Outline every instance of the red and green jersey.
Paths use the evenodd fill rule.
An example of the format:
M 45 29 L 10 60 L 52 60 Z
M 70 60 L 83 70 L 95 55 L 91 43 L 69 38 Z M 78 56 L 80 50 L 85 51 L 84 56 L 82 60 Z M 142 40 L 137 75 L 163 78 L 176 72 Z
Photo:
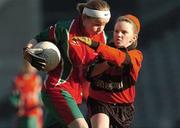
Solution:
M 67 91 L 71 94 L 76 101 L 77 103 L 81 103 L 82 97 L 82 90 L 81 85 L 83 85 L 86 81 L 83 75 L 87 64 L 91 63 L 97 55 L 97 53 L 93 50 L 84 44 L 80 42 L 76 42 L 72 40 L 73 35 L 74 36 L 88 36 L 84 30 L 80 17 L 77 18 L 69 22 L 58 22 L 54 25 L 49 27 L 44 31 L 35 37 L 38 41 L 38 42 L 46 40 L 53 42 L 56 44 L 60 51 L 62 59 L 58 66 L 52 71 L 49 72 L 46 80 L 45 83 L 44 90 L 45 88 L 47 89 L 55 86 Z M 101 32 L 101 33 L 94 36 L 90 38 L 98 42 L 106 43 L 106 37 L 104 32 Z
M 42 111 L 41 106 L 42 103 L 40 98 L 41 84 L 41 79 L 39 75 L 32 73 L 34 74 L 29 74 L 19 73 L 15 78 L 13 82 L 13 90 L 11 100 L 12 98 L 12 103 L 18 108 L 18 112 L 19 116 L 25 116 L 42 115 Z

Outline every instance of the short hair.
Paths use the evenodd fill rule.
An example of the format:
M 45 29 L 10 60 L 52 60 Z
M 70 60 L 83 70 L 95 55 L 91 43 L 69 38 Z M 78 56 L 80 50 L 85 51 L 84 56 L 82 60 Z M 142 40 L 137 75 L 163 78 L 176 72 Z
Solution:
M 126 21 L 132 23 L 135 27 L 136 32 L 139 33 L 140 31 L 140 25 L 141 27 L 139 19 L 135 16 L 131 14 L 126 14 L 128 15 L 124 15 L 117 18 L 117 21 Z
M 137 34 L 137 38 L 138 40 L 138 35 L 140 31 L 140 23 L 139 19 L 135 16 L 131 14 L 126 14 L 128 15 L 119 16 L 116 21 L 117 22 L 121 21 L 125 21 L 131 23 L 134 27 L 135 33 Z M 132 43 L 129 47 L 132 47 L 130 48 L 135 49 L 137 46 L 138 42 L 136 39 L 136 41 Z

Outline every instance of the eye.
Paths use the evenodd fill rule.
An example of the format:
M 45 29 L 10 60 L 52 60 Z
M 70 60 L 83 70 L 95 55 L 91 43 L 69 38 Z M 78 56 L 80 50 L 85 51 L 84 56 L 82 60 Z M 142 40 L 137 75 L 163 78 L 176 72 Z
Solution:
M 117 29 L 113 31 L 116 33 L 120 33 L 119 32 Z
M 124 30 L 120 31 L 124 34 L 127 34 L 128 32 Z

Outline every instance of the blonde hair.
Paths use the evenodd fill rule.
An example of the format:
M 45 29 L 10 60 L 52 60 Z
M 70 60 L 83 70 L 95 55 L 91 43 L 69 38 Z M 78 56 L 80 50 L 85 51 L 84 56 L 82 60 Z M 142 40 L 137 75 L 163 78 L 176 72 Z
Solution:
M 80 15 L 81 14 L 82 14 L 84 8 L 86 7 L 90 9 L 98 10 L 103 11 L 110 10 L 110 6 L 109 5 L 106 1 L 102 0 L 90 0 L 86 3 L 81 3 L 77 4 L 77 7 L 76 8 Z
M 137 38 L 138 40 L 138 35 L 140 31 L 140 23 L 139 19 L 135 16 L 130 14 L 126 14 L 128 15 L 120 16 L 118 17 L 116 21 L 117 22 L 124 21 L 129 23 L 133 25 L 134 30 L 133 30 L 136 35 L 137 33 Z M 136 41 L 132 43 L 129 47 L 132 47 L 130 48 L 135 49 L 136 48 L 138 43 L 137 40 Z

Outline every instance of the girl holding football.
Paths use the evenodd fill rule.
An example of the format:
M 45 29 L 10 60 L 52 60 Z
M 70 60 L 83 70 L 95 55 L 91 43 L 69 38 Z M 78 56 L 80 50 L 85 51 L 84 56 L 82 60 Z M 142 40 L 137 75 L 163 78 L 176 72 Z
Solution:
M 77 6 L 80 16 L 76 18 L 69 22 L 58 21 L 56 24 L 49 27 L 44 31 L 37 35 L 34 39 L 30 40 L 26 47 L 24 49 L 24 58 L 30 62 L 32 66 L 33 66 L 39 70 L 43 70 L 46 64 L 46 60 L 40 57 L 35 54 L 30 52 L 34 45 L 39 42 L 44 41 L 50 41 L 57 45 L 60 51 L 62 59 L 58 66 L 53 70 L 47 73 L 47 77 L 44 83 L 42 90 L 42 98 L 46 107 L 48 111 L 48 118 L 52 118 L 47 120 L 48 127 L 56 127 L 83 128 L 88 128 L 88 125 L 78 107 L 78 104 L 80 104 L 82 99 L 82 86 L 88 86 L 87 82 L 83 75 L 87 65 L 93 61 L 96 58 L 97 54 L 95 51 L 79 41 L 79 42 L 74 41 L 71 39 L 75 36 L 86 36 L 98 42 L 106 43 L 106 36 L 104 30 L 105 25 L 109 22 L 110 18 L 110 8 L 106 1 L 100 0 L 91 0 L 86 3 L 79 3 Z

